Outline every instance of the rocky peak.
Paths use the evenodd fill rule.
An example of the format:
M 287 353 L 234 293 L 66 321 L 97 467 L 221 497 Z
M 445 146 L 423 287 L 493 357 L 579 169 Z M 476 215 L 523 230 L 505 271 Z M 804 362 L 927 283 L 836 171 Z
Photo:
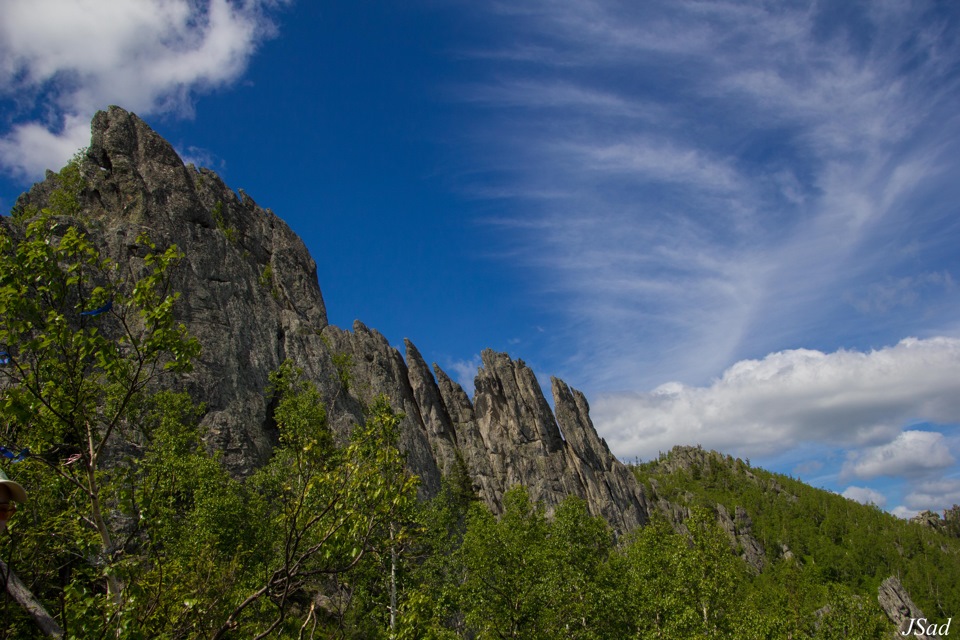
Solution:
M 555 419 L 543 395 L 534 372 L 521 360 L 512 361 L 508 355 L 487 349 L 482 352 L 481 357 L 483 364 L 475 380 L 475 410 L 483 418 L 479 421 L 481 433 L 487 443 L 514 442 L 526 445 L 533 445 L 547 454 L 561 450 L 564 444 Z
M 301 240 L 272 212 L 260 208 L 250 197 L 232 192 L 213 172 L 184 165 L 171 146 L 138 117 L 116 106 L 94 116 L 91 144 L 79 166 L 86 185 L 81 196 L 81 223 L 104 253 L 132 270 L 139 268 L 142 252 L 134 240 L 144 231 L 161 248 L 175 243 L 186 255 L 174 274 L 174 287 L 181 293 L 177 313 L 204 348 L 184 386 L 208 408 L 203 421 L 209 445 L 224 452 L 225 465 L 243 475 L 266 461 L 274 442 L 265 392 L 268 374 L 288 357 L 308 369 L 331 397 L 334 391 L 328 374 L 334 369 L 318 336 L 327 323 L 325 306 L 316 277 L 316 265 Z M 51 177 L 19 198 L 18 206 L 44 206 L 57 181 Z
M 584 497 L 592 513 L 602 515 L 621 532 L 646 521 L 647 499 L 628 469 L 619 463 L 593 428 L 585 396 L 555 378 L 552 385 L 556 414 L 550 409 L 534 372 L 522 361 L 488 350 L 483 352 L 473 400 L 434 363 L 432 371 L 410 340 L 402 356 L 380 333 L 357 320 L 350 331 L 329 325 L 314 262 L 303 243 L 282 220 L 241 191 L 234 192 L 212 171 L 185 166 L 172 147 L 137 116 L 114 106 L 94 117 L 91 144 L 80 166 L 86 185 L 81 197 L 81 222 L 100 249 L 120 263 L 139 269 L 136 236 L 145 231 L 160 248 L 174 243 L 187 255 L 176 271 L 174 286 L 182 293 L 177 313 L 204 349 L 183 386 L 208 408 L 203 420 L 209 447 L 222 451 L 225 464 L 237 474 L 246 474 L 267 460 L 276 437 L 265 392 L 268 374 L 289 358 L 320 388 L 333 429 L 342 435 L 363 418 L 364 408 L 376 395 L 385 394 L 395 409 L 403 414 L 401 442 L 410 469 L 421 477 L 421 495 L 435 495 L 442 475 L 463 462 L 480 497 L 497 512 L 505 490 L 522 483 L 550 509 L 568 495 Z M 44 206 L 57 181 L 53 175 L 20 198 L 19 206 Z

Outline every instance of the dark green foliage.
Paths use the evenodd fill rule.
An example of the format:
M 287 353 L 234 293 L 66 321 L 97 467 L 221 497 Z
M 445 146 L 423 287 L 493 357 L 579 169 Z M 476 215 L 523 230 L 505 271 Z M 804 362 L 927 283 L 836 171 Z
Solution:
M 258 280 L 260 286 L 270 291 L 271 295 L 275 300 L 279 300 L 281 296 L 279 289 L 273 285 L 273 278 L 274 274 L 271 264 L 266 264 L 263 268 Z
M 218 229 L 223 232 L 228 241 L 232 243 L 237 242 L 237 229 L 227 223 L 224 214 L 224 203 L 218 199 L 211 211 L 211 215 Z
M 739 627 L 742 619 L 755 613 L 743 608 L 738 598 L 738 590 L 748 578 L 746 568 L 731 552 L 727 539 L 710 512 L 698 509 L 685 523 L 686 534 L 675 531 L 669 524 L 659 519 L 635 533 L 625 549 L 625 569 L 628 573 L 631 598 L 631 620 L 643 637 L 731 637 Z
M 352 379 L 352 372 L 353 362 L 352 355 L 348 353 L 334 353 L 331 357 L 336 370 L 338 379 L 341 385 L 343 392 L 348 392 L 350 388 L 350 384 Z

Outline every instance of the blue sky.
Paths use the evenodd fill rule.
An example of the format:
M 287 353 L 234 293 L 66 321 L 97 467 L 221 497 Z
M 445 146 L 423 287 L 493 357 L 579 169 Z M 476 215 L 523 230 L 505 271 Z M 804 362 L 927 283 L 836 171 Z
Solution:
M 486 346 L 524 359 L 543 379 L 555 374 L 589 395 L 596 427 L 621 459 L 649 459 L 677 444 L 703 444 L 901 514 L 960 503 L 960 251 L 960 24 L 960 9 L 948 2 L 611 2 L 600 0 L 467 3 L 451 0 L 345 3 L 267 0 L 210 1 L 8 0 L 0 8 L 0 206 L 6 212 L 23 189 L 89 141 L 89 121 L 96 109 L 117 103 L 139 114 L 175 145 L 185 159 L 211 168 L 285 219 L 304 239 L 315 258 L 331 322 L 347 328 L 357 317 L 399 346 L 404 336 L 468 387 Z

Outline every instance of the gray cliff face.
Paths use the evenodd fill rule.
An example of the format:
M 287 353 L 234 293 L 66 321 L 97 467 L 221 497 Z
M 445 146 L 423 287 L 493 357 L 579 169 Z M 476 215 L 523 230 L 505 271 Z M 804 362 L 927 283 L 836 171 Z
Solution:
M 645 495 L 627 468 L 617 461 L 595 431 L 584 395 L 553 379 L 554 415 L 533 372 L 523 362 L 489 350 L 483 352 L 474 401 L 434 363 L 432 372 L 412 342 L 406 341 L 404 358 L 382 335 L 357 321 L 351 332 L 329 325 L 313 259 L 300 239 L 272 211 L 262 209 L 244 192 L 234 193 L 213 172 L 184 165 L 171 146 L 133 114 L 113 106 L 94 117 L 92 142 L 80 169 L 88 184 L 82 196 L 83 216 L 90 235 L 111 258 L 133 270 L 141 268 L 143 251 L 134 239 L 143 231 L 161 248 L 175 243 L 186 255 L 176 271 L 174 285 L 181 294 L 177 314 L 202 344 L 202 353 L 183 385 L 208 408 L 203 420 L 209 447 L 224 452 L 224 462 L 234 473 L 247 474 L 268 459 L 276 436 L 266 390 L 268 374 L 289 358 L 320 388 L 334 430 L 341 436 L 363 418 L 364 408 L 379 394 L 386 395 L 394 409 L 403 413 L 401 444 L 412 472 L 421 477 L 421 495 L 428 497 L 438 492 L 442 476 L 462 460 L 480 497 L 497 512 L 505 490 L 522 483 L 550 509 L 568 495 L 584 497 L 591 512 L 604 517 L 621 532 L 646 522 L 649 509 Z M 22 197 L 18 204 L 44 206 L 56 180 L 50 177 Z
M 566 439 L 567 458 L 584 488 L 587 503 L 599 506 L 598 514 L 612 523 L 621 518 L 624 528 L 628 529 L 645 522 L 650 511 L 650 504 L 640 488 L 632 472 L 616 459 L 610 451 L 606 443 L 597 433 L 589 416 L 589 406 L 585 397 L 580 391 L 570 388 L 562 380 L 551 378 L 552 390 L 558 423 Z
M 550 409 L 532 370 L 521 361 L 513 361 L 506 355 L 487 350 L 481 354 L 483 365 L 476 378 L 476 393 L 471 412 L 448 378 L 441 383 L 441 389 L 454 387 L 451 396 L 461 398 L 450 403 L 458 404 L 457 433 L 469 434 L 463 442 L 470 455 L 464 455 L 473 476 L 480 479 L 479 492 L 486 502 L 497 508 L 505 491 L 517 484 L 527 485 L 532 498 L 543 501 L 549 511 L 569 494 L 585 499 L 592 514 L 602 516 L 619 531 L 626 531 L 646 522 L 649 510 L 642 490 L 630 471 L 614 458 L 589 419 L 587 403 L 582 394 L 553 378 L 553 393 L 556 417 Z
M 324 329 L 323 336 L 332 352 L 340 357 L 347 356 L 346 368 L 349 379 L 346 399 L 343 404 L 353 409 L 350 418 L 360 415 L 364 406 L 369 406 L 378 395 L 385 395 L 395 410 L 404 414 L 401 426 L 401 449 L 407 454 L 407 465 L 421 480 L 420 493 L 425 497 L 435 495 L 440 486 L 440 474 L 421 412 L 409 380 L 407 367 L 401 355 L 379 332 L 369 329 L 359 321 L 355 321 L 352 333 L 331 325 Z
M 718 521 L 730 539 L 733 547 L 741 549 L 741 557 L 748 566 L 758 573 L 762 571 L 766 563 L 763 549 L 759 542 L 752 536 L 752 520 L 743 507 L 737 506 L 735 510 L 735 518 L 731 517 L 724 505 L 718 503 L 717 507 Z

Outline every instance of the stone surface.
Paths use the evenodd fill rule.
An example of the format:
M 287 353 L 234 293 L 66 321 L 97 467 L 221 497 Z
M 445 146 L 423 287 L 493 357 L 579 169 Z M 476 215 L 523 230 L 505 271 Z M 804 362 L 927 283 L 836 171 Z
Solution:
M 589 416 L 589 405 L 584 395 L 557 378 L 550 378 L 557 420 L 566 440 L 566 452 L 570 467 L 575 471 L 584 488 L 584 497 L 595 510 L 595 515 L 601 515 L 610 522 L 619 522 L 621 530 L 628 530 L 647 521 L 650 510 L 647 499 L 631 471 L 614 457 L 604 440 L 600 438 Z
M 349 390 L 342 403 L 351 410 L 348 416 L 348 422 L 369 405 L 381 394 L 387 397 L 394 409 L 405 414 L 401 423 L 401 449 L 407 454 L 407 465 L 421 480 L 420 492 L 423 497 L 435 495 L 440 486 L 440 474 L 421 413 L 409 381 L 407 367 L 400 353 L 390 345 L 384 336 L 375 330 L 371 330 L 358 320 L 354 322 L 352 333 L 330 325 L 323 330 L 322 336 L 334 355 L 349 357 Z
M 718 522 L 725 531 L 730 539 L 732 548 L 740 550 L 740 558 L 756 572 L 762 571 L 765 565 L 765 557 L 763 548 L 760 544 L 752 535 L 752 521 L 744 508 L 737 505 L 735 515 L 733 519 L 724 505 L 718 504 L 716 508 Z
M 906 633 L 910 626 L 911 620 L 925 617 L 921 610 L 915 605 L 897 577 L 891 576 L 884 581 L 878 588 L 878 602 L 889 618 L 897 627 L 901 634 Z M 923 639 L 931 637 L 927 635 L 911 633 L 910 637 Z
M 430 370 L 417 348 L 410 340 L 405 339 L 406 363 L 409 384 L 431 447 L 432 454 L 439 472 L 445 475 L 450 473 L 456 464 L 458 453 L 457 439 L 451 417 L 443 401 L 439 387 Z

